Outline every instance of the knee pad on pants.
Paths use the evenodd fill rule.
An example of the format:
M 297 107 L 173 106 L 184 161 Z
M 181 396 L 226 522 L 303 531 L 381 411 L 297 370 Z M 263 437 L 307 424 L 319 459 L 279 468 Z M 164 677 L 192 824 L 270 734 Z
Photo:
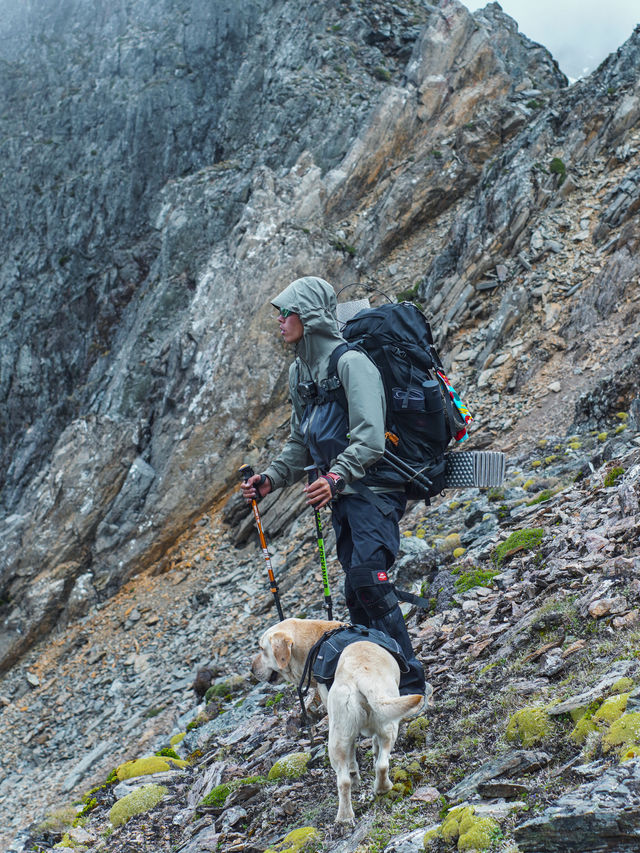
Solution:
M 377 619 L 385 616 L 393 610 L 398 603 L 398 599 L 388 579 L 386 571 L 374 567 L 360 566 L 349 570 L 349 583 L 356 596 L 359 603 L 365 610 L 370 619 Z

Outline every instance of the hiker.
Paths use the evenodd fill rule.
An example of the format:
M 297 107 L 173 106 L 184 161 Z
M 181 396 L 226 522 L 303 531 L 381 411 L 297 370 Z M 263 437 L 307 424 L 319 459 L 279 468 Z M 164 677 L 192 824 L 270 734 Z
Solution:
M 336 317 L 337 300 L 333 288 L 324 279 L 308 276 L 295 280 L 273 300 L 284 342 L 293 345 L 296 357 L 289 371 L 289 390 L 292 403 L 290 435 L 279 456 L 262 473 L 253 475 L 242 486 L 243 496 L 249 501 L 307 477 L 304 469 L 311 459 L 321 472 L 317 480 L 304 486 L 308 504 L 317 510 L 330 504 L 338 558 L 345 572 L 345 596 L 351 622 L 380 630 L 397 640 L 407 660 L 410 672 L 401 674 L 400 693 L 425 693 L 425 679 L 422 665 L 416 659 L 397 598 L 387 576 L 399 549 L 399 526 L 407 501 L 403 486 L 396 481 L 385 483 L 384 467 L 379 465 L 385 446 L 385 395 L 379 371 L 364 353 L 350 349 L 339 358 L 337 372 L 346 396 L 348 414 L 322 382 L 327 379 L 330 355 L 343 341 Z

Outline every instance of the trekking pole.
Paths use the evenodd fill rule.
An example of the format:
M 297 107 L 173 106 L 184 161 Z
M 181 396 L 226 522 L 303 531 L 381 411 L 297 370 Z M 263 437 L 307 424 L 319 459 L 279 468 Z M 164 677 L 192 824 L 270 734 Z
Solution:
M 312 507 L 314 512 L 317 538 L 317 544 L 319 553 L 322 572 L 322 578 L 324 593 L 324 600 L 327 611 L 327 617 L 330 622 L 333 618 L 332 613 L 332 602 L 325 553 L 321 519 L 319 510 Z M 306 466 L 304 470 L 308 472 L 308 479 L 309 485 L 318 479 L 318 468 L 314 465 Z
M 264 532 L 256 499 L 252 499 L 251 504 L 258 531 L 260 542 L 266 562 L 271 591 L 274 597 L 275 602 L 280 621 L 284 621 L 284 617 L 280 601 L 277 583 L 274 574 Z M 240 467 L 239 472 L 245 483 L 254 475 L 254 471 L 250 465 L 246 464 Z
M 409 479 L 414 481 L 424 489 L 428 496 L 430 487 L 433 485 L 431 481 L 424 472 L 417 471 L 407 463 L 387 449 L 385 449 L 383 454 L 385 459 L 389 464 L 394 469 L 405 476 Z

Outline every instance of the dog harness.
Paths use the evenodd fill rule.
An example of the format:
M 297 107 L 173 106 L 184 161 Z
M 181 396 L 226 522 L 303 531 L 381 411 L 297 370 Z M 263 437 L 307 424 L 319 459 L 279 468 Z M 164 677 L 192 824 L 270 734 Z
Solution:
M 312 676 L 319 683 L 326 685 L 329 689 L 333 683 L 335 673 L 341 653 L 350 644 L 360 641 L 367 641 L 375 643 L 388 651 L 396 660 L 402 673 L 407 673 L 409 669 L 405 656 L 396 640 L 378 630 L 360 625 L 346 625 L 327 632 L 311 648 L 307 657 L 298 690 L 300 697 L 304 696 L 308 692 Z

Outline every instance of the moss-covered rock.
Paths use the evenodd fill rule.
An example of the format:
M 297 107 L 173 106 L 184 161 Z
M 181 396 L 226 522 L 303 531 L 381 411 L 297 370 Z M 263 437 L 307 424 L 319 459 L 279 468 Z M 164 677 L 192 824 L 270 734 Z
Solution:
M 449 534 L 446 536 L 437 540 L 436 545 L 438 550 L 443 553 L 452 553 L 461 547 L 461 543 L 460 534 L 456 532 Z
M 598 726 L 593 720 L 590 714 L 585 713 L 577 722 L 569 737 L 575 743 L 579 745 L 584 744 L 591 733 L 598 731 Z
M 109 819 L 113 826 L 119 826 L 125 823 L 133 816 L 149 811 L 157 805 L 169 791 L 166 787 L 154 784 L 149 784 L 141 787 L 124 797 L 114 804 L 109 813 Z
M 491 846 L 493 838 L 499 829 L 499 825 L 493 818 L 476 816 L 473 806 L 452 809 L 448 814 L 440 829 L 440 836 L 446 843 L 451 844 L 457 842 L 458 851 L 475 850 L 485 850 Z M 432 833 L 426 833 L 423 843 L 425 847 L 433 838 Z M 428 842 L 427 835 L 432 835 Z
M 544 533 L 543 528 L 533 528 L 514 531 L 507 539 L 507 540 L 496 548 L 493 555 L 494 563 L 499 566 L 510 556 L 521 550 L 530 550 L 537 547 L 541 543 Z
M 510 719 L 505 734 L 506 740 L 519 742 L 526 748 L 544 742 L 551 736 L 553 729 L 550 717 L 545 708 L 535 707 L 529 707 L 516 712 Z
M 262 784 L 266 782 L 266 777 L 262 776 L 251 776 L 222 783 L 214 788 L 200 801 L 200 805 L 207 806 L 222 807 L 230 793 L 240 787 L 251 784 Z
M 626 709 L 629 693 L 623 693 L 617 695 L 611 696 L 604 700 L 598 709 L 593 715 L 594 721 L 602 721 L 607 724 L 610 725 L 621 717 L 624 713 Z
M 221 698 L 234 695 L 243 690 L 247 685 L 246 679 L 240 675 L 234 675 L 217 679 L 205 693 L 205 700 L 208 704 L 213 698 Z
M 231 792 L 232 788 L 229 783 L 223 783 L 216 786 L 201 800 L 200 805 L 207 806 L 222 807 Z
M 633 757 L 629 754 L 631 750 L 636 750 L 640 748 L 640 712 L 630 712 L 623 715 L 612 723 L 608 732 L 603 736 L 602 746 L 603 752 L 606 753 L 617 748 L 621 760 Z
M 464 571 L 463 566 L 453 570 L 453 574 L 459 575 L 454 582 L 454 586 L 457 593 L 463 593 L 473 588 L 480 586 L 489 586 L 492 580 L 499 572 L 496 570 L 484 570 L 480 568 L 474 568 Z
M 626 677 L 622 677 L 616 682 L 612 686 L 610 690 L 610 695 L 626 693 L 630 693 L 633 689 L 635 685 L 633 679 Z
M 406 736 L 411 742 L 417 746 L 425 745 L 429 723 L 427 718 L 423 716 L 419 716 L 408 723 L 406 730 Z
M 284 779 L 297 779 L 304 775 L 307 769 L 307 765 L 311 757 L 309 753 L 301 752 L 289 754 L 281 758 L 272 766 L 268 774 L 268 780 L 273 781 Z
M 164 756 L 152 756 L 126 762 L 116 768 L 117 778 L 121 781 L 161 772 L 166 772 L 173 769 L 187 767 L 189 762 Z
M 171 747 L 174 747 L 182 742 L 186 735 L 186 732 L 181 732 L 173 736 L 172 736 L 169 742 Z
M 283 840 L 274 846 L 267 849 L 264 853 L 303 853 L 307 851 L 315 850 L 321 838 L 320 833 L 313 827 L 302 827 L 289 832 Z

